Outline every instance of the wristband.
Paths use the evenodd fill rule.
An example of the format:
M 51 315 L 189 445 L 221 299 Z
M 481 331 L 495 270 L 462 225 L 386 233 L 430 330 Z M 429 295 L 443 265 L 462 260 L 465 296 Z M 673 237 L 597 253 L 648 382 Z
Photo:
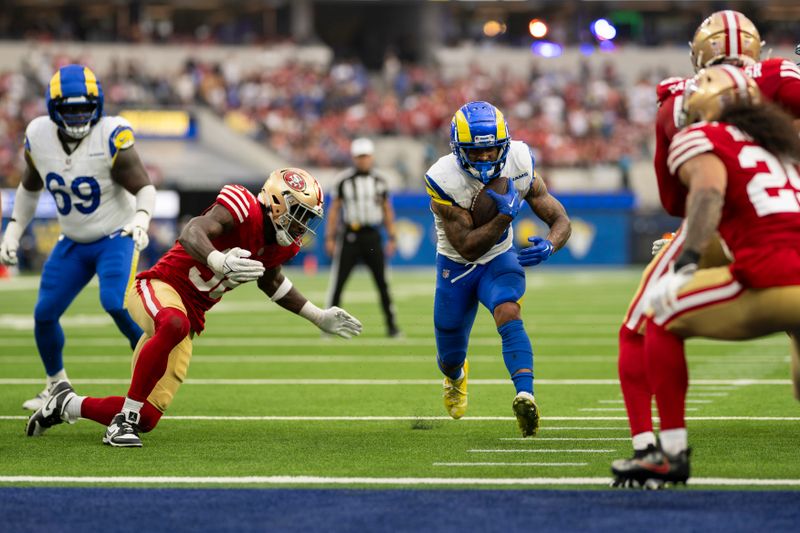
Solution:
M 306 302 L 297 314 L 308 320 L 317 326 L 321 323 L 323 314 L 323 310 L 319 308 L 310 301 L 306 301 Z
M 275 302 L 279 300 L 285 296 L 290 291 L 293 286 L 292 282 L 285 276 L 284 279 L 275 292 L 270 298 L 271 301 Z
M 224 270 L 225 254 L 217 250 L 214 250 L 208 254 L 206 261 L 207 265 L 217 274 L 223 274 Z
M 681 255 L 678 258 L 675 263 L 675 272 L 686 266 L 690 264 L 698 264 L 701 254 L 693 250 L 686 249 L 682 251 Z

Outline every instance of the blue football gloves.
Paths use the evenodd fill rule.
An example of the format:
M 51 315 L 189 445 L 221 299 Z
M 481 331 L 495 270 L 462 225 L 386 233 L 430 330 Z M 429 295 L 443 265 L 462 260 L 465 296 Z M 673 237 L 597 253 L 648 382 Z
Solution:
M 490 189 L 486 189 L 486 193 L 492 198 L 497 206 L 498 213 L 511 217 L 512 219 L 516 217 L 522 205 L 522 199 L 513 186 L 509 186 L 509 190 L 504 194 L 501 195 Z
M 519 262 L 523 267 L 530 266 L 534 266 L 548 259 L 554 252 L 554 246 L 551 241 L 537 236 L 529 237 L 528 241 L 533 245 L 520 251 L 518 257 Z

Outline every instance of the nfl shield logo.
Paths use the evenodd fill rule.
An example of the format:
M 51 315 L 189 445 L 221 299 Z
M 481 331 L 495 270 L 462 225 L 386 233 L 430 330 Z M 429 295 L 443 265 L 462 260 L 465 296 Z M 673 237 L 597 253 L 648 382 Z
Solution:
M 442 272 L 442 276 L 444 279 L 448 279 L 450 275 L 450 273 L 449 269 L 443 269 Z

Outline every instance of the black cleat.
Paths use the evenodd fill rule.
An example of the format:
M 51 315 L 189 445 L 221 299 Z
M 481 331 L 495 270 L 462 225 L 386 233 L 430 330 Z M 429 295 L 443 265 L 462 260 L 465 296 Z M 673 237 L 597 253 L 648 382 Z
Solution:
M 50 391 L 50 396 L 41 408 L 37 410 L 30 417 L 26 425 L 26 432 L 27 436 L 39 436 L 45 432 L 48 428 L 66 421 L 70 423 L 75 423 L 65 414 L 65 407 L 70 400 L 76 396 L 75 392 L 71 385 L 68 381 L 64 380 L 56 383 Z
M 655 446 L 651 445 L 644 450 L 636 451 L 631 459 L 622 459 L 612 462 L 611 469 L 614 476 L 611 487 L 619 487 L 653 489 L 662 488 L 665 483 L 677 484 L 681 483 L 686 484 L 690 474 L 689 449 L 672 456 Z
M 142 443 L 138 434 L 139 429 L 137 425 L 127 420 L 125 414 L 120 411 L 112 420 L 102 440 L 103 443 L 114 447 L 142 447 Z

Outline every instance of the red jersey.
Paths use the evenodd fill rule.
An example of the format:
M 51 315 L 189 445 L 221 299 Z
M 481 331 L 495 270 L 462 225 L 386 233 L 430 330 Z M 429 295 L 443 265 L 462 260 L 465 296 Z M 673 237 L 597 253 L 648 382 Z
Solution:
M 204 262 L 198 261 L 188 254 L 181 244 L 177 243 L 149 270 L 141 273 L 136 277 L 141 279 L 156 278 L 167 283 L 177 291 L 186 307 L 193 331 L 200 333 L 204 328 L 204 314 L 219 301 L 224 293 L 236 287 L 237 283 L 215 274 Z M 252 254 L 251 259 L 260 261 L 268 269 L 274 268 L 293 258 L 299 251 L 299 246 L 295 244 L 283 247 L 275 243 L 265 243 L 264 234 L 265 216 L 259 203 L 253 194 L 240 185 L 226 185 L 221 190 L 214 205 L 220 205 L 230 212 L 233 218 L 234 229 L 211 241 L 216 249 L 223 252 L 235 247 L 249 250 Z
M 656 119 L 656 142 L 654 164 L 662 205 L 669 215 L 685 217 L 686 196 L 688 191 L 678 179 L 669 172 L 667 161 L 669 146 L 678 129 L 678 120 L 682 106 L 683 93 L 688 79 L 668 78 L 661 82 L 656 89 L 659 108 Z M 768 99 L 780 105 L 793 116 L 800 118 L 800 69 L 793 62 L 777 58 L 771 58 L 749 66 L 743 70 L 757 83 L 762 94 Z
M 746 287 L 759 288 L 800 284 L 800 163 L 783 161 L 760 146 L 740 130 L 730 124 L 700 122 L 678 133 L 671 144 L 668 159 L 669 171 L 675 176 L 683 163 L 703 153 L 710 152 L 720 158 L 727 170 L 727 184 L 722 215 L 718 230 L 735 258 L 730 268 L 735 278 Z

